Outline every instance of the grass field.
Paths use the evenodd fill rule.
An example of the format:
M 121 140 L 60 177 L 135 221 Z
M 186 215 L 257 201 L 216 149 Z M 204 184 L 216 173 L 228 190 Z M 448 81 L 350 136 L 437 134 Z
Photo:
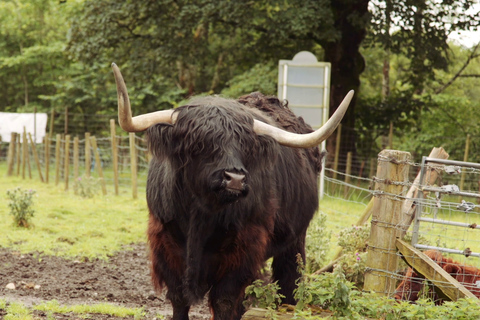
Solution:
M 146 241 L 145 234 L 148 213 L 145 198 L 145 188 L 138 189 L 138 199 L 132 199 L 131 190 L 125 186 L 120 186 L 120 196 L 113 195 L 113 188 L 108 192 L 107 196 L 103 196 L 100 187 L 96 187 L 96 195 L 92 198 L 85 198 L 74 194 L 72 182 L 68 191 L 64 191 L 64 185 L 61 181 L 57 186 L 53 181 L 48 184 L 40 182 L 32 171 L 33 179 L 28 178 L 24 179 L 19 176 L 5 177 L 6 168 L 3 163 L 0 167 L 0 197 L 4 200 L 0 202 L 0 246 L 13 248 L 22 252 L 40 252 L 44 254 L 55 255 L 71 258 L 85 257 L 89 258 L 98 257 L 104 259 L 114 252 L 120 249 L 122 245 L 133 242 Z M 328 257 L 332 255 L 336 247 L 338 233 L 343 229 L 349 227 L 356 222 L 367 204 L 360 202 L 344 201 L 326 196 L 320 203 L 320 212 L 326 215 L 325 227 L 321 226 L 324 232 L 330 233 L 329 248 L 324 248 Z M 27 190 L 35 190 L 34 201 L 35 214 L 32 221 L 35 226 L 31 229 L 12 227 L 13 217 L 9 214 L 8 201 L 6 192 L 18 187 Z M 316 233 L 315 227 L 309 232 Z M 315 219 L 321 218 L 319 213 Z
M 122 188 L 119 197 L 112 194 L 105 196 L 101 195 L 101 189 L 97 188 L 97 195 L 92 198 L 84 198 L 74 194 L 73 190 L 65 191 L 63 185 L 48 184 L 42 183 L 35 179 L 23 179 L 19 177 L 6 177 L 2 174 L 0 186 L 0 231 L 0 246 L 13 248 L 22 252 L 40 252 L 44 254 L 61 256 L 69 258 L 89 258 L 98 257 L 104 259 L 114 252 L 119 250 L 125 244 L 135 242 L 146 241 L 145 233 L 147 217 L 147 208 L 143 190 L 139 190 L 139 196 L 137 200 L 132 199 L 130 190 Z M 19 187 L 26 190 L 35 190 L 34 199 L 34 206 L 35 212 L 32 221 L 34 227 L 29 229 L 13 227 L 13 218 L 10 212 L 6 192 Z

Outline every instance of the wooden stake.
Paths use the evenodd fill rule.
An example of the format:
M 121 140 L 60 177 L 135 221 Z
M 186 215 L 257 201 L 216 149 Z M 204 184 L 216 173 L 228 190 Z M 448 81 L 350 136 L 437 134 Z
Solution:
M 91 164 L 90 139 L 90 134 L 91 133 L 87 132 L 85 134 L 85 175 L 88 177 L 90 177 Z
M 59 184 L 60 176 L 60 153 L 61 135 L 57 133 L 56 137 L 55 156 L 55 185 L 57 185 Z
M 415 216 L 415 210 L 416 206 L 415 199 L 417 198 L 418 190 L 420 186 L 420 171 L 416 177 L 412 185 L 404 198 L 407 199 L 403 202 L 401 214 L 401 222 L 399 226 L 402 230 L 400 238 L 403 239 Z M 438 173 L 434 166 L 430 166 L 427 170 L 424 183 L 426 185 L 433 185 L 437 179 Z M 429 158 L 444 159 L 448 159 L 449 155 L 444 149 L 440 147 L 441 148 L 433 148 L 430 154 L 429 153 Z
M 11 176 L 13 175 L 15 160 L 16 148 L 16 144 L 17 134 L 14 132 L 12 132 L 11 135 L 10 143 L 8 152 L 7 161 L 7 176 Z
M 129 133 L 130 150 L 131 168 L 131 179 L 132 191 L 132 195 L 134 199 L 137 199 L 137 159 L 135 141 L 135 133 L 131 132 L 133 133 Z
M 90 137 L 90 142 L 92 146 L 94 152 L 95 160 L 95 165 L 97 169 L 100 179 L 100 181 L 102 188 L 103 195 L 107 195 L 107 191 L 104 177 L 101 162 L 100 156 L 99 156 L 97 144 L 95 136 Z
M 23 130 L 24 129 L 22 137 L 22 159 L 23 157 L 22 166 L 22 179 L 25 179 L 26 171 L 26 166 L 28 154 L 28 147 L 26 135 L 26 129 L 24 126 Z
M 348 152 L 347 155 L 347 160 L 345 176 L 344 199 L 348 197 L 348 193 L 350 189 L 348 185 L 349 185 L 351 181 L 351 176 L 350 178 L 351 173 L 352 161 L 352 152 Z
M 335 155 L 333 169 L 333 179 L 337 179 L 337 175 L 339 159 L 340 148 L 341 138 L 341 132 L 342 126 L 340 123 L 337 128 L 337 132 L 335 150 Z
M 74 139 L 73 152 L 73 157 L 74 175 L 74 181 L 78 181 L 77 180 L 79 176 L 79 139 L 77 135 Z
M 41 182 L 44 182 L 44 178 L 43 177 L 40 163 L 38 155 L 36 148 L 35 142 L 32 138 L 32 137 L 31 133 L 28 133 L 29 138 L 32 149 L 38 172 L 39 176 Z
M 466 142 L 465 146 L 464 157 L 463 161 L 466 162 L 468 161 L 469 149 L 470 145 L 471 135 L 469 134 L 467 134 Z M 460 190 L 464 190 L 464 184 L 465 180 L 466 172 L 465 168 L 462 168 L 461 178 L 460 183 L 460 187 L 459 185 Z
M 44 150 L 45 158 L 45 182 L 48 183 L 49 183 L 49 174 L 50 156 L 50 138 L 51 136 L 47 133 L 45 136 L 45 152 Z
M 17 153 L 16 155 L 17 159 L 16 164 L 17 162 L 17 176 L 21 175 L 20 174 L 20 169 L 22 165 L 22 161 L 21 156 L 22 152 L 21 147 L 22 149 L 21 140 L 21 134 L 17 134 L 17 143 L 16 141 L 17 149 Z
M 402 202 L 395 197 L 406 193 L 407 187 L 409 166 L 408 162 L 411 158 L 410 153 L 406 152 L 391 150 L 383 150 L 379 155 L 376 177 L 376 183 L 375 190 L 377 195 L 374 199 L 372 215 L 370 238 L 367 256 L 365 278 L 365 290 L 389 296 L 395 290 L 396 280 L 388 275 L 396 271 L 398 259 L 396 253 L 395 240 L 400 233 L 396 227 L 401 221 L 401 214 Z
M 110 122 L 111 143 L 112 151 L 113 167 L 114 179 L 115 195 L 119 195 L 119 186 L 118 165 L 118 154 L 116 134 L 115 121 L 114 119 L 111 119 Z
M 480 303 L 479 299 L 435 262 L 423 253 L 402 240 L 398 239 L 396 241 L 396 245 L 406 263 L 416 271 L 430 281 L 444 293 L 447 297 L 453 301 L 456 301 L 461 298 L 470 298 L 475 300 L 479 305 Z
M 66 135 L 65 137 L 64 162 L 64 177 L 65 187 L 65 191 L 68 191 L 69 183 L 69 174 L 70 154 L 70 135 Z

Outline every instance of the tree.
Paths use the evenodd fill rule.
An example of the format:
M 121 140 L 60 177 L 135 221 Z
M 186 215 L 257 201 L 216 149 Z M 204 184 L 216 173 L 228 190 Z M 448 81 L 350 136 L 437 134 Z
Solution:
M 61 5 L 56 1 L 47 0 L 29 1 L 14 0 L 16 1 L 0 1 L 0 23 L 2 27 L 0 31 L 0 77 L 2 84 L 0 91 L 0 110 L 15 111 L 31 111 L 37 106 L 43 109 L 49 108 L 49 103 L 41 98 L 55 93 L 55 86 L 64 69 L 68 64 L 68 60 L 63 51 L 66 31 L 66 19 L 69 14 L 69 6 Z

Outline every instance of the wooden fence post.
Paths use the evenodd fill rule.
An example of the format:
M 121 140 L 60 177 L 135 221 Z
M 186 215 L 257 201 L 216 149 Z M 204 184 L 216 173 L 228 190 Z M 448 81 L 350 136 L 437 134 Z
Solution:
M 137 199 L 137 159 L 135 141 L 135 134 L 136 133 L 133 132 L 129 133 L 130 150 L 131 168 L 131 177 L 132 191 L 132 195 L 134 199 Z
M 60 174 L 60 153 L 61 135 L 57 133 L 56 137 L 55 156 L 55 185 L 57 185 L 59 184 Z
M 79 139 L 77 135 L 74 139 L 73 152 L 73 157 L 74 175 L 74 181 L 77 181 L 79 176 Z
M 11 176 L 13 174 L 15 161 L 16 147 L 17 134 L 14 132 L 12 132 L 11 135 L 10 143 L 8 152 L 7 161 L 7 176 Z
M 342 126 L 343 125 L 339 124 L 336 130 L 337 130 L 336 142 L 335 149 L 335 153 L 333 169 L 333 179 L 337 179 L 337 175 L 339 159 L 340 148 L 341 138 L 341 132 Z
M 70 152 L 70 135 L 66 135 L 65 137 L 64 162 L 64 177 L 65 187 L 65 191 L 68 191 L 69 179 Z
M 51 135 L 47 133 L 45 136 L 45 182 L 48 183 L 49 183 L 49 174 L 50 156 L 50 141 Z
M 32 138 L 31 133 L 28 133 L 29 138 L 32 149 L 32 150 L 36 164 L 39 176 L 41 182 L 44 182 L 40 163 L 38 155 L 36 148 L 35 142 Z
M 350 174 L 351 176 L 352 158 L 352 152 L 348 152 L 347 155 L 347 162 L 345 172 L 345 177 L 344 198 L 347 198 L 350 187 L 349 189 L 348 184 L 350 184 L 351 180 Z
M 26 170 L 26 166 L 28 151 L 28 145 L 26 141 L 26 130 L 24 126 L 23 130 L 24 129 L 22 136 L 22 160 L 23 158 L 22 165 L 22 179 L 25 179 Z
M 366 265 L 364 290 L 388 296 L 395 290 L 396 279 L 389 274 L 396 272 L 398 260 L 395 243 L 397 236 L 401 236 L 402 230 L 401 225 L 403 200 L 401 196 L 407 192 L 409 186 L 407 184 L 408 180 L 409 164 L 411 157 L 410 153 L 406 152 L 391 150 L 383 150 L 379 155 L 377 168 L 373 208 L 372 213 L 371 228 Z
M 463 161 L 466 162 L 468 161 L 469 149 L 470 145 L 471 135 L 469 134 L 467 134 L 465 146 L 464 156 Z M 464 184 L 466 175 L 466 171 L 465 168 L 462 168 L 461 178 L 460 183 L 460 187 L 459 185 L 460 190 L 464 190 Z
M 95 160 L 95 165 L 97 169 L 100 179 L 100 181 L 102 188 L 103 195 L 107 195 L 107 192 L 106 185 L 103 173 L 101 160 L 99 155 L 98 150 L 97 144 L 95 136 L 90 137 L 90 142 L 92 146 L 94 152 Z
M 91 133 L 87 132 L 85 134 L 85 173 L 86 177 L 90 177 L 91 161 L 90 142 L 90 134 Z
M 118 158 L 117 143 L 116 134 L 115 121 L 114 119 L 110 119 L 111 144 L 112 149 L 113 169 L 114 179 L 115 195 L 119 195 L 118 163 Z
M 20 174 L 20 169 L 22 165 L 22 161 L 21 156 L 22 152 L 21 147 L 22 147 L 21 142 L 21 134 L 17 134 L 17 143 L 16 141 L 17 149 L 17 155 L 16 153 L 17 162 L 16 160 L 17 166 L 17 176 L 21 175 Z

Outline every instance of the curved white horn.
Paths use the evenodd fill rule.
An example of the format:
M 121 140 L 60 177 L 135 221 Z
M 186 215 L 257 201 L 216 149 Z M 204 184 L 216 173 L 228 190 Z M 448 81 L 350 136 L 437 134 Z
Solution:
M 299 134 L 286 131 L 257 120 L 254 123 L 254 131 L 258 134 L 262 134 L 269 135 L 283 145 L 298 148 L 307 148 L 314 147 L 318 145 L 329 137 L 340 123 L 345 113 L 354 94 L 354 90 L 350 90 L 347 94 L 335 112 L 327 122 L 320 128 L 312 133 L 304 134 Z
M 174 123 L 176 119 L 172 118 L 174 110 L 163 110 L 137 116 L 132 118 L 131 107 L 127 89 L 123 77 L 118 67 L 115 63 L 112 63 L 112 67 L 115 78 L 117 88 L 118 108 L 118 117 L 119 123 L 122 129 L 128 132 L 139 132 L 144 131 L 154 124 L 161 123 Z

